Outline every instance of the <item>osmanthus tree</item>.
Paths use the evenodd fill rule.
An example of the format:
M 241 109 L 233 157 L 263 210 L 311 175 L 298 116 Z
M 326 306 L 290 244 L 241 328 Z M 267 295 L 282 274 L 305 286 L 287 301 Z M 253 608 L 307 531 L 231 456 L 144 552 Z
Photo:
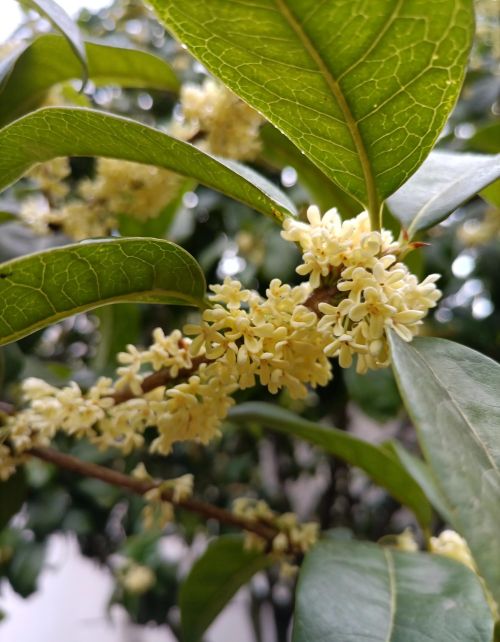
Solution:
M 180 640 L 196 642 L 238 589 L 259 572 L 277 564 L 283 577 L 297 576 L 292 638 L 294 642 L 370 640 L 492 642 L 500 599 L 500 367 L 493 360 L 465 346 L 441 338 L 417 337 L 427 314 L 439 301 L 438 274 L 422 275 L 415 258 L 424 253 L 422 235 L 484 189 L 494 200 L 500 174 L 500 155 L 432 151 L 459 95 L 474 34 L 474 9 L 472 0 L 328 0 L 315 3 L 302 0 L 153 0 L 158 19 L 213 77 L 181 85 L 169 64 L 145 51 L 82 41 L 78 31 L 52 1 L 32 3 L 60 30 L 12 47 L 0 66 L 0 185 L 5 190 L 27 174 L 32 190 L 16 214 L 3 207 L 5 220 L 16 216 L 40 235 L 56 232 L 76 241 L 18 257 L 0 264 L 0 344 L 7 345 L 70 316 L 114 303 L 123 303 L 132 323 L 136 303 L 197 307 L 179 327 L 157 327 L 147 348 L 129 345 L 119 353 L 117 372 L 98 366 L 85 382 L 57 386 L 34 375 L 4 392 L 0 454 L 4 525 L 23 502 L 23 476 L 34 460 L 144 496 L 143 523 L 154 531 L 172 520 L 175 507 L 242 532 L 216 536 L 185 578 L 180 591 Z M 257 494 L 236 498 L 232 509 L 194 497 L 192 474 L 161 480 L 147 468 L 152 460 L 158 471 L 180 441 L 207 444 L 220 435 L 223 426 L 270 430 L 308 442 L 363 472 L 415 515 L 421 534 L 402 533 L 373 544 L 272 508 Z M 199 184 L 204 195 L 216 192 L 270 218 L 289 246 L 299 248 L 298 282 L 284 283 L 277 270 L 260 292 L 229 276 L 208 288 L 202 267 L 187 250 L 165 238 L 172 220 Z M 304 418 L 312 391 L 329 386 L 335 373 L 348 368 L 356 379 L 381 377 L 391 367 L 424 456 L 416 457 L 397 440 L 375 445 L 348 431 Z M 173 119 L 157 126 L 85 106 L 86 98 L 62 83 L 81 75 L 97 86 L 112 84 L 181 94 Z M 292 166 L 309 200 L 290 198 L 277 187 L 268 168 Z M 129 567 L 126 587 L 150 586 L 155 580 L 147 566 Z M 91 156 L 99 159 L 89 174 L 77 169 Z M 129 320 L 101 316 L 112 328 Z M 263 402 L 257 387 L 280 397 Z M 234 204 L 233 227 L 242 207 Z

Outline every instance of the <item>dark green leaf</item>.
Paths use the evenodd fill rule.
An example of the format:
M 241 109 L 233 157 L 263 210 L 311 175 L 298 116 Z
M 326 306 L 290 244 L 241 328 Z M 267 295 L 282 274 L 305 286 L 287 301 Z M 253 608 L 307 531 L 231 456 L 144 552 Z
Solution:
M 131 120 L 92 110 L 73 108 L 47 108 L 28 115 L 0 130 L 0 189 L 5 188 L 22 176 L 35 164 L 61 156 L 103 156 L 138 162 L 165 168 L 196 180 L 278 220 L 294 213 L 294 206 L 277 187 L 249 168 L 229 160 L 217 159 L 189 144 L 174 138 L 160 131 Z
M 354 366 L 342 372 L 349 396 L 349 398 L 356 402 L 363 411 L 369 416 L 380 422 L 387 421 L 395 416 L 400 410 L 402 406 L 400 395 L 393 375 L 390 369 L 375 370 L 369 371 L 363 375 L 357 373 Z
M 78 27 L 68 14 L 53 0 L 22 0 L 25 4 L 34 9 L 49 21 L 65 38 L 80 62 L 83 70 L 84 82 L 88 77 L 88 65 L 85 48 Z
M 131 302 L 168 303 L 174 304 L 202 305 L 206 287 L 203 273 L 191 255 L 175 244 L 161 240 L 128 238 L 103 241 L 90 241 L 41 252 L 0 264 L 0 345 L 14 341 L 63 318 L 110 303 Z
M 259 0 L 229 3 L 225 0 L 151 0 L 160 18 L 205 66 L 244 99 L 262 113 L 338 185 L 377 214 L 381 200 L 393 193 L 420 165 L 433 145 L 459 94 L 474 29 L 472 0 L 385 0 L 379 3 L 360 0 L 331 0 L 327 2 L 308 2 L 304 0 Z
M 493 619 L 478 577 L 462 564 L 440 556 L 396 551 L 368 543 L 329 540 L 321 542 L 308 553 L 300 573 L 296 596 L 294 642 L 491 642 L 493 631 Z
M 204 554 L 196 561 L 181 588 L 180 597 L 182 642 L 199 642 L 206 630 L 239 589 L 251 579 L 253 575 L 271 564 L 270 558 L 256 551 L 244 549 L 244 537 L 237 535 L 226 535 L 218 538 L 211 543 Z
M 4 126 L 9 122 L 40 106 L 50 88 L 57 84 L 77 77 L 81 69 L 78 61 L 63 37 L 52 34 L 46 34 L 39 37 L 22 50 L 13 64 L 8 80 L 0 87 L 0 126 Z M 89 77 L 96 85 L 113 84 L 129 87 L 177 91 L 179 84 L 177 78 L 168 64 L 152 54 L 138 50 L 91 43 L 85 43 L 89 67 Z
M 20 541 L 15 548 L 14 554 L 8 565 L 7 575 L 13 589 L 20 595 L 25 598 L 32 594 L 37 590 L 38 578 L 43 566 L 45 555 L 45 549 L 43 545 L 36 542 Z
M 260 135 L 263 145 L 261 158 L 273 167 L 281 169 L 286 166 L 291 166 L 296 170 L 299 181 L 309 194 L 313 203 L 319 206 L 321 210 L 325 211 L 336 206 L 344 219 L 354 216 L 360 212 L 360 205 L 334 183 L 313 163 L 285 136 L 274 127 L 268 123 L 261 128 Z
M 23 468 L 19 468 L 14 475 L 10 477 L 7 481 L 0 482 L 0 531 L 7 525 L 10 520 L 21 508 L 26 497 L 27 491 L 26 479 Z
M 415 174 L 394 194 L 387 201 L 392 212 L 407 230 L 410 237 L 419 231 L 435 225 L 444 219 L 460 205 L 471 198 L 488 185 L 500 177 L 500 154 L 494 156 L 445 152 L 433 152 Z
M 344 460 L 351 464 L 360 468 L 378 484 L 384 488 L 394 497 L 412 509 L 422 525 L 429 525 L 432 515 L 431 507 L 420 487 L 392 455 L 386 453 L 384 449 L 356 437 L 344 431 L 330 427 L 324 427 L 310 421 L 305 420 L 284 409 L 274 405 L 260 402 L 249 402 L 237 406 L 230 411 L 229 420 L 242 423 L 257 422 L 272 429 L 298 437 L 321 447 L 327 452 Z
M 481 574 L 485 579 L 496 601 L 500 603 L 500 450 L 500 407 L 499 402 L 500 380 L 500 366 L 488 358 L 468 348 L 446 340 L 429 338 L 417 338 L 409 344 L 391 334 L 390 340 L 394 368 L 402 396 L 417 429 L 422 449 L 440 489 L 450 507 L 450 516 L 453 527 L 465 537 Z

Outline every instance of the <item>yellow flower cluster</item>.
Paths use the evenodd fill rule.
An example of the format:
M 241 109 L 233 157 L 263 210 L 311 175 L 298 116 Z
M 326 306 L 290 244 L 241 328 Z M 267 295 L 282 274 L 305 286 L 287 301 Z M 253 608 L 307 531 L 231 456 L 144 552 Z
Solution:
M 157 580 L 156 575 L 150 567 L 129 561 L 117 572 L 117 579 L 125 591 L 131 594 L 140 595 L 146 592 L 153 587 Z
M 192 474 L 186 474 L 178 478 L 166 480 L 156 480 L 150 476 L 142 462 L 133 470 L 132 475 L 137 479 L 156 484 L 142 496 L 147 502 L 142 514 L 145 529 L 158 528 L 162 529 L 174 519 L 174 510 L 173 503 L 177 503 L 191 497 L 193 490 L 194 479 Z M 163 495 L 166 491 L 172 494 L 172 502 L 164 500 Z
M 150 451 L 168 455 L 175 441 L 194 440 L 205 444 L 218 433 L 221 422 L 234 402 L 230 395 L 237 389 L 236 378 L 222 362 L 202 362 L 194 375 L 190 373 L 192 363 L 189 339 L 184 339 L 178 329 L 167 336 L 158 327 L 153 334 L 154 341 L 144 352 L 130 345 L 127 351 L 118 355 L 117 381 L 102 376 L 85 394 L 75 382 L 61 389 L 35 378 L 27 378 L 22 385 L 23 399 L 29 404 L 27 408 L 8 418 L 4 427 L 8 440 L 0 452 L 0 478 L 7 478 L 24 459 L 24 455 L 31 447 L 48 445 L 58 430 L 79 438 L 86 438 L 101 449 L 116 448 L 127 454 L 144 445 L 144 430 L 149 426 L 158 428 L 158 435 L 150 447 Z M 160 385 L 147 392 L 143 392 L 143 382 L 151 374 L 160 370 L 173 381 L 172 386 Z M 128 393 L 118 404 L 115 397 Z
M 204 81 L 203 85 L 185 84 L 181 91 L 181 101 L 182 113 L 184 120 L 174 132 L 181 133 L 182 138 L 190 139 L 201 137 L 200 146 L 207 151 L 217 155 L 236 160 L 253 160 L 260 151 L 259 129 L 264 120 L 259 114 L 219 82 L 209 78 Z
M 305 553 L 317 542 L 319 531 L 319 524 L 314 522 L 299 523 L 296 513 L 291 512 L 279 514 L 272 510 L 264 500 L 240 497 L 233 502 L 233 513 L 249 522 L 273 527 L 277 532 L 272 542 L 272 553 L 279 558 L 282 565 L 282 574 L 287 575 L 293 575 L 296 568 L 289 563 L 290 553 Z M 245 538 L 245 546 L 249 549 L 264 551 L 267 545 L 266 541 L 253 532 L 247 532 Z
M 76 190 L 76 198 L 64 202 L 69 188 L 61 181 L 68 174 L 69 170 L 64 175 L 53 170 L 55 161 L 38 165 L 29 174 L 38 184 L 45 199 L 35 198 L 28 199 L 22 204 L 20 216 L 37 234 L 45 234 L 52 228 L 56 227 L 75 240 L 109 235 L 117 225 L 119 214 L 128 215 L 143 221 L 156 216 L 166 205 L 177 196 L 183 180 L 181 176 L 164 169 L 131 162 L 104 158 L 100 158 L 97 162 L 95 178 L 82 180 Z M 67 166 L 66 159 L 60 158 L 55 160 Z
M 317 307 L 322 316 L 318 324 L 318 332 L 329 340 L 325 348 L 326 355 L 339 358 L 340 367 L 351 367 L 353 356 L 357 356 L 357 372 L 364 373 L 369 369 L 385 367 L 389 364 L 389 352 L 386 333 L 391 328 L 405 341 L 409 341 L 417 334 L 423 318 L 442 295 L 435 285 L 439 275 L 432 274 L 421 283 L 398 258 L 403 249 L 388 230 L 372 231 L 366 211 L 351 219 L 343 222 L 335 209 L 328 210 L 322 218 L 317 207 L 311 205 L 307 212 L 308 223 L 286 218 L 282 237 L 299 244 L 303 252 L 303 263 L 296 269 L 300 275 L 309 275 L 310 286 L 325 295 L 318 303 Z
M 441 532 L 438 537 L 430 537 L 430 552 L 445 556 L 460 562 L 475 572 L 476 568 L 469 548 L 466 541 L 455 531 L 448 529 Z
M 304 398 L 307 394 L 307 386 L 325 385 L 331 377 L 331 366 L 324 352 L 322 339 L 317 330 L 318 316 L 304 305 L 311 291 L 307 283 L 293 288 L 274 279 L 266 292 L 265 298 L 254 292 L 242 289 L 240 282 L 227 277 L 222 285 L 210 286 L 213 293 L 208 299 L 215 305 L 203 312 L 201 325 L 185 325 L 184 334 L 196 335 L 191 348 L 195 355 L 202 348 L 208 359 L 214 359 L 232 373 L 240 389 L 252 387 L 259 381 L 273 394 L 285 387 L 293 398 Z

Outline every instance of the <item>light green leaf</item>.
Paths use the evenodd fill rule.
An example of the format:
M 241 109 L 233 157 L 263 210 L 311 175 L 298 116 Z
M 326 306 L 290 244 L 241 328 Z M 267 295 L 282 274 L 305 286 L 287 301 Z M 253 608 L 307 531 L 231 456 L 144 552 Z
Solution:
M 294 206 L 278 188 L 251 169 L 230 160 L 216 158 L 185 142 L 172 137 L 162 132 L 132 120 L 92 110 L 76 108 L 46 108 L 28 115 L 0 130 L 0 189 L 4 189 L 27 172 L 34 164 L 62 156 L 101 156 L 133 161 L 165 168 L 198 181 L 278 220 L 294 214 Z
M 57 84 L 77 77 L 81 70 L 79 63 L 65 39 L 52 33 L 40 36 L 21 51 L 12 65 L 10 75 L 0 88 L 0 126 L 4 126 L 9 122 L 40 106 L 50 88 Z M 176 91 L 180 84 L 170 66 L 158 57 L 144 51 L 91 43 L 86 43 L 89 71 L 89 78 L 97 85 L 116 84 L 128 87 Z
M 239 589 L 251 579 L 253 575 L 271 564 L 270 558 L 254 550 L 245 550 L 244 545 L 244 537 L 237 535 L 224 535 L 213 541 L 202 556 L 196 561 L 181 588 L 180 599 L 182 638 L 183 642 L 200 642 L 206 630 Z
M 390 339 L 393 365 L 405 404 L 416 426 L 421 446 L 436 481 L 449 506 L 452 526 L 465 537 L 481 574 L 485 579 L 495 600 L 500 604 L 500 454 L 500 366 L 488 358 L 468 348 L 446 340 L 429 338 L 418 338 L 408 344 L 392 333 Z
M 296 594 L 295 621 L 292 642 L 475 642 L 491 642 L 493 633 L 493 619 L 478 577 L 462 564 L 441 556 L 392 550 L 369 543 L 328 540 L 319 543 L 307 555 L 301 570 Z
M 83 82 L 85 83 L 88 76 L 88 65 L 85 48 L 78 26 L 64 10 L 53 0 L 23 0 L 23 4 L 34 9 L 51 23 L 65 38 L 80 62 L 83 70 Z
M 203 273 L 193 257 L 180 247 L 165 240 L 128 238 L 103 241 L 88 241 L 29 255 L 0 264 L 0 345 L 14 341 L 63 318 L 110 303 L 133 302 L 164 303 L 186 305 L 202 305 L 206 287 Z
M 289 165 L 296 170 L 299 182 L 309 194 L 312 203 L 316 204 L 323 212 L 333 207 L 337 207 L 344 218 L 351 218 L 360 212 L 360 205 L 334 183 L 313 163 L 291 141 L 272 125 L 267 123 L 260 129 L 260 136 L 263 146 L 260 157 L 265 162 L 275 168 L 281 169 Z
M 419 231 L 435 225 L 444 219 L 457 208 L 495 180 L 500 177 L 500 155 L 483 155 L 435 151 L 431 154 L 415 174 L 394 194 L 387 201 L 389 208 L 407 230 L 410 237 Z
M 381 201 L 395 191 L 420 165 L 432 147 L 459 94 L 474 29 L 472 0 L 390 0 L 367 2 L 363 0 L 337 0 L 310 2 L 303 0 L 253 0 L 249 2 L 228 2 L 224 0 L 151 0 L 160 18 L 177 37 L 206 67 L 283 132 L 328 176 L 377 216 Z
M 257 422 L 274 430 L 298 437 L 319 446 L 327 452 L 344 460 L 351 464 L 360 468 L 373 480 L 388 491 L 395 498 L 412 509 L 422 525 L 427 526 L 430 522 L 432 515 L 432 509 L 421 488 L 393 456 L 380 447 L 360 439 L 344 431 L 330 427 L 325 427 L 304 419 L 276 405 L 259 402 L 249 402 L 237 406 L 230 411 L 228 420 L 240 423 Z

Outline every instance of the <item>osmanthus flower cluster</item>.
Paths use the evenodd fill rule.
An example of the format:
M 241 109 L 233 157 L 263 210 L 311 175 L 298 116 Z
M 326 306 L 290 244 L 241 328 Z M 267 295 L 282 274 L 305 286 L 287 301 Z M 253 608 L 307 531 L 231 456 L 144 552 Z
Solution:
M 330 357 L 338 357 L 341 367 L 350 367 L 356 355 L 356 368 L 359 373 L 388 366 L 390 359 L 386 332 L 393 329 L 404 341 L 412 341 L 429 309 L 435 306 L 441 295 L 435 284 L 440 275 L 431 274 L 420 283 L 415 275 L 411 274 L 407 266 L 398 259 L 411 248 L 394 240 L 392 233 L 386 230 L 371 232 L 368 214 L 364 211 L 355 218 L 343 222 L 335 209 L 328 210 L 322 218 L 317 207 L 311 206 L 307 213 L 308 223 L 287 219 L 284 224 L 283 238 L 299 243 L 303 253 L 303 263 L 296 269 L 300 275 L 309 275 L 310 286 L 316 290 L 315 299 L 319 316 L 318 331 L 321 336 L 330 338 L 324 352 Z
M 314 544 L 317 540 L 319 532 L 319 524 L 315 522 L 299 523 L 297 515 L 291 512 L 279 514 L 272 510 L 265 501 L 242 497 L 235 500 L 233 504 L 233 513 L 251 523 L 257 523 L 272 527 L 277 532 L 272 540 L 269 552 L 273 554 L 280 562 L 282 576 L 293 576 L 298 569 L 292 562 L 294 556 L 306 553 Z M 254 550 L 265 551 L 270 544 L 255 533 L 247 532 L 245 536 L 245 548 Z
M 75 240 L 109 235 L 118 225 L 120 215 L 126 215 L 142 221 L 157 217 L 166 206 L 177 198 L 185 181 L 183 177 L 169 170 L 128 161 L 105 158 L 97 159 L 94 177 L 80 180 L 72 195 L 66 181 L 70 174 L 69 159 L 59 158 L 36 166 L 29 174 L 40 192 L 26 199 L 21 206 L 20 218 L 38 234 L 47 234 L 50 230 L 59 229 Z M 180 99 L 180 120 L 173 119 L 166 132 L 184 141 L 191 141 L 205 151 L 236 160 L 252 160 L 260 150 L 259 129 L 263 121 L 262 117 L 223 85 L 212 79 L 207 79 L 202 86 L 188 84 L 182 87 Z
M 174 442 L 190 440 L 206 443 L 216 435 L 233 402 L 232 393 L 261 383 L 273 394 L 285 389 L 293 399 L 305 398 L 309 388 L 326 385 L 333 375 L 329 357 L 338 357 L 341 367 L 349 367 L 355 358 L 358 372 L 387 366 L 389 362 L 387 331 L 392 329 L 408 342 L 417 333 L 427 311 L 437 303 L 440 293 L 435 284 L 438 275 L 432 275 L 420 282 L 399 259 L 408 248 L 395 241 L 389 231 L 371 231 L 366 212 L 343 223 L 335 209 L 322 216 L 314 205 L 307 212 L 308 223 L 288 219 L 284 225 L 283 238 L 299 243 L 303 253 L 303 263 L 296 269 L 300 274 L 310 276 L 308 282 L 293 287 L 274 279 L 264 295 L 243 288 L 238 281 L 227 278 L 223 284 L 211 286 L 208 308 L 203 311 L 200 323 L 188 325 L 167 335 L 159 328 L 154 331 L 152 344 L 144 351 L 132 346 L 118 356 L 117 379 L 101 378 L 85 393 L 74 383 L 60 390 L 38 379 L 27 379 L 22 386 L 27 408 L 7 420 L 6 429 L 11 450 L 5 450 L 0 473 L 4 478 L 10 474 L 17 458 L 34 446 L 47 444 L 58 429 L 79 438 L 84 437 L 101 448 L 117 448 L 126 454 L 143 446 L 146 427 L 156 427 L 157 435 L 149 446 L 151 452 L 168 455 Z

